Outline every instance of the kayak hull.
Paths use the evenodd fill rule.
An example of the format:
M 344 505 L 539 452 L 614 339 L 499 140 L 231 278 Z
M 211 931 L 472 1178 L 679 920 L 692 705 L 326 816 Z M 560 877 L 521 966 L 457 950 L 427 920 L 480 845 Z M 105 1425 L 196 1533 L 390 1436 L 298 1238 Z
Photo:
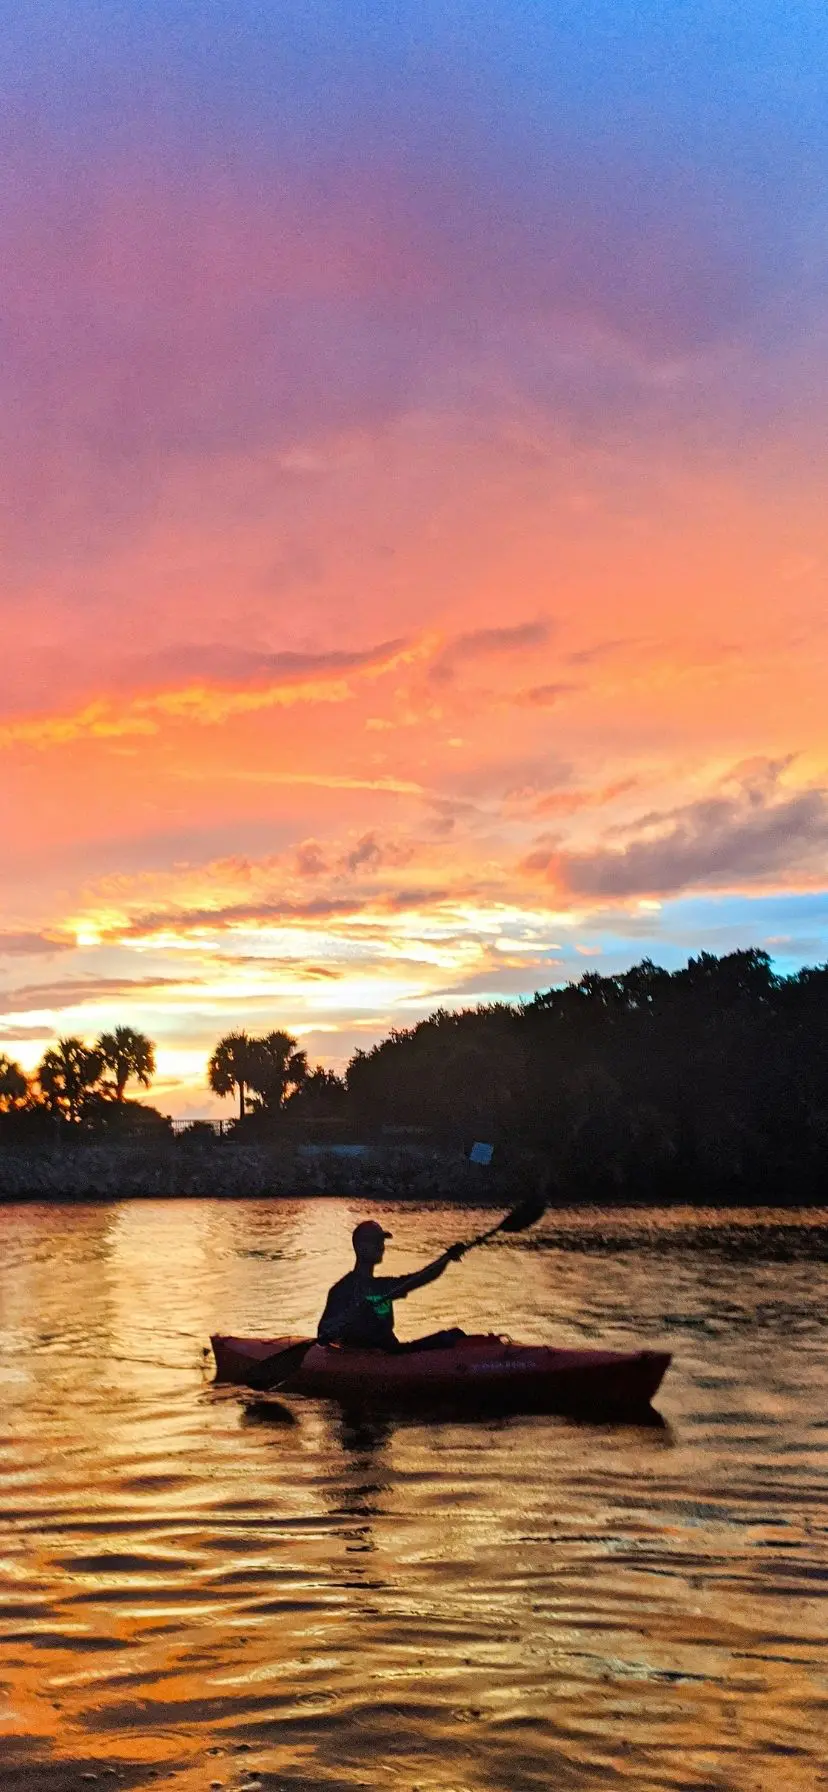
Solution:
M 574 1350 L 521 1344 L 493 1335 L 472 1335 L 446 1349 L 398 1354 L 322 1345 L 302 1338 L 246 1339 L 216 1335 L 211 1340 L 219 1380 L 262 1390 L 281 1383 L 280 1358 L 284 1350 L 305 1342 L 310 1347 L 284 1388 L 291 1393 L 334 1399 L 348 1406 L 413 1404 L 433 1407 L 460 1402 L 503 1405 L 512 1409 L 557 1411 L 590 1414 L 645 1411 L 650 1405 L 672 1360 L 668 1353 L 653 1351 Z

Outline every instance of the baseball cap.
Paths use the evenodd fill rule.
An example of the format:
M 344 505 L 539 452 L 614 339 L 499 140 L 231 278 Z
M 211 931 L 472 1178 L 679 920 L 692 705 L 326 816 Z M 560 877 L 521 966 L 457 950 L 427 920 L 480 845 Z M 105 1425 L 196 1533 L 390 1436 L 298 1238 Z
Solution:
M 352 1233 L 352 1242 L 355 1250 L 359 1250 L 360 1246 L 378 1238 L 383 1239 L 391 1238 L 392 1234 L 384 1229 L 375 1220 L 366 1220 L 357 1224 Z

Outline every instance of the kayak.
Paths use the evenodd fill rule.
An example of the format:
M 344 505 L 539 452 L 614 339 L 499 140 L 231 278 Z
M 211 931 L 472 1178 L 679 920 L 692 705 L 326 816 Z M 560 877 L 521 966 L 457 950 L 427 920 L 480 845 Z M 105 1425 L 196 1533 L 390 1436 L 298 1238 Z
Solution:
M 668 1353 L 646 1350 L 632 1352 L 569 1349 L 521 1344 L 497 1335 L 470 1335 L 446 1348 L 397 1354 L 380 1350 L 330 1346 L 293 1336 L 257 1340 L 218 1335 L 211 1338 L 218 1380 L 262 1390 L 280 1383 L 279 1358 L 284 1351 L 306 1343 L 306 1354 L 283 1387 L 286 1392 L 332 1399 L 351 1405 L 409 1403 L 437 1405 L 467 1400 L 492 1401 L 514 1409 L 574 1412 L 585 1414 L 645 1411 L 650 1405 L 672 1360 Z

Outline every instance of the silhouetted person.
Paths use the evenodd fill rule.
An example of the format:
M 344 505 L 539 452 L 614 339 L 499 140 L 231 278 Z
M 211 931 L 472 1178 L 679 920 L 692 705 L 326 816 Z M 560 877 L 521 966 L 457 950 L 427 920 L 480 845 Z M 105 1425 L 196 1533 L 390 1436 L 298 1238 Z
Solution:
M 414 1274 L 401 1278 L 377 1277 L 374 1271 L 383 1259 L 386 1239 L 392 1236 L 375 1221 L 366 1219 L 355 1227 L 352 1238 L 356 1261 L 354 1268 L 330 1289 L 317 1332 L 319 1343 L 400 1352 L 449 1347 L 465 1335 L 459 1328 L 450 1328 L 404 1344 L 395 1337 L 393 1302 L 438 1279 L 451 1262 L 459 1260 L 466 1247 L 456 1243 L 433 1262 Z

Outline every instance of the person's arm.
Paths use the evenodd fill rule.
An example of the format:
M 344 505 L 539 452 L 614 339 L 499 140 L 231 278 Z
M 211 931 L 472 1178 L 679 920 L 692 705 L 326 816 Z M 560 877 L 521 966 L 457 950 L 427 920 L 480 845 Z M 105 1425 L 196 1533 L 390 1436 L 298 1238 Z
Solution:
M 358 1302 L 352 1307 L 347 1299 L 343 1302 L 338 1286 L 334 1286 L 329 1292 L 324 1309 L 317 1328 L 317 1341 L 323 1344 L 339 1343 L 344 1328 L 357 1309 Z
M 329 1299 L 317 1326 L 317 1341 L 322 1344 L 329 1344 L 336 1341 L 342 1324 L 329 1312 L 330 1302 Z
M 421 1270 L 394 1282 L 388 1291 L 393 1300 L 405 1298 L 409 1293 L 427 1285 L 439 1278 L 451 1262 L 457 1261 L 464 1255 L 465 1245 L 455 1244 L 430 1264 Z

